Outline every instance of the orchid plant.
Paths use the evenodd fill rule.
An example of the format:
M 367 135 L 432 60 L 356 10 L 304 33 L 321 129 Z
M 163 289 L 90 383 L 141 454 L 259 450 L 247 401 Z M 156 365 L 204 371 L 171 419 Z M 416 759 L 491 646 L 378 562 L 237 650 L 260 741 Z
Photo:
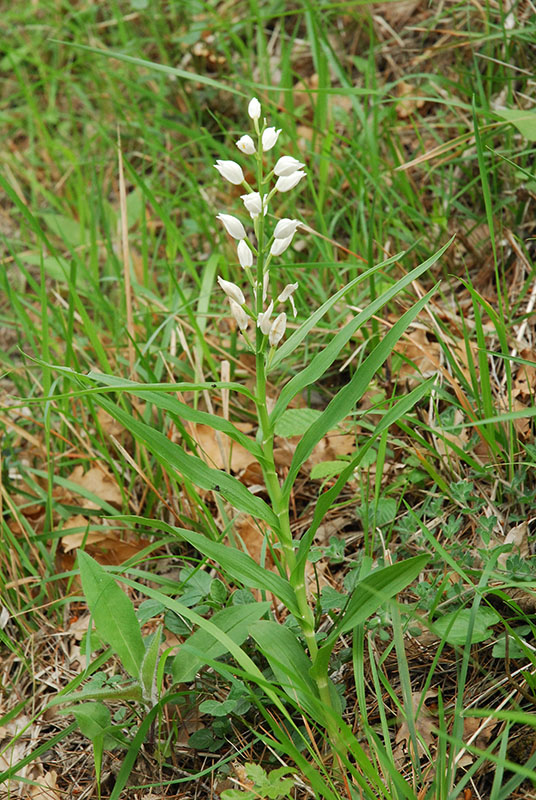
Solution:
M 248 305 L 241 287 L 218 276 L 218 283 L 228 298 L 231 312 L 249 348 L 256 354 L 256 383 L 255 402 L 259 425 L 257 439 L 262 449 L 263 459 L 261 463 L 267 488 L 278 523 L 274 533 L 280 546 L 284 572 L 289 575 L 297 567 L 290 524 L 288 503 L 282 493 L 274 459 L 274 426 L 269 419 L 266 396 L 266 378 L 275 350 L 285 335 L 288 314 L 282 310 L 273 320 L 274 296 L 268 301 L 270 286 L 270 266 L 273 258 L 280 256 L 289 248 L 300 223 L 298 219 L 280 218 L 269 236 L 266 220 L 271 201 L 278 192 L 287 192 L 296 187 L 306 174 L 303 169 L 305 165 L 292 156 L 281 156 L 271 171 L 264 175 L 264 154 L 272 150 L 278 141 L 281 130 L 261 122 L 261 104 L 256 97 L 249 102 L 248 113 L 253 123 L 257 144 L 249 133 L 243 136 L 235 143 L 241 152 L 254 156 L 256 160 L 257 190 L 249 185 L 239 164 L 231 160 L 220 160 L 214 165 L 223 178 L 236 185 L 241 184 L 247 192 L 240 197 L 252 220 L 256 245 L 251 242 L 241 221 L 233 215 L 219 213 L 217 217 L 229 235 L 237 241 L 237 256 L 251 287 L 253 303 Z M 296 597 L 301 614 L 300 622 L 311 653 L 316 653 L 313 612 L 308 603 L 304 580 L 295 587 Z M 295 318 L 297 312 L 293 297 L 299 283 L 292 283 L 285 286 L 276 299 L 277 303 L 289 302 Z M 247 335 L 250 320 L 254 322 L 256 334 L 254 342 Z M 277 181 L 269 190 L 268 185 L 275 175 Z
M 433 289 L 408 308 L 374 347 L 352 376 L 302 434 L 285 477 L 278 474 L 274 454 L 275 428 L 296 396 L 322 377 L 360 328 L 387 303 L 419 277 L 441 256 L 448 245 L 393 283 L 351 319 L 283 387 L 274 403 L 267 404 L 267 374 L 287 361 L 326 313 L 359 283 L 398 262 L 400 254 L 364 271 L 312 312 L 285 340 L 288 313 L 298 317 L 294 297 L 298 282 L 276 288 L 270 265 L 288 250 L 302 223 L 298 219 L 273 217 L 271 204 L 280 194 L 294 190 L 306 175 L 303 163 L 289 154 L 278 157 L 272 169 L 265 170 L 265 159 L 279 141 L 281 130 L 266 124 L 258 98 L 252 98 L 247 109 L 254 129 L 235 143 L 241 155 L 255 159 L 256 187 L 247 182 L 242 166 L 234 160 L 218 160 L 215 167 L 225 181 L 244 188 L 243 206 L 251 221 L 252 232 L 233 214 L 221 213 L 216 216 L 236 245 L 236 260 L 244 278 L 239 284 L 219 276 L 218 281 L 246 347 L 255 354 L 255 391 L 233 382 L 210 382 L 145 385 L 102 374 L 75 375 L 80 385 L 90 384 L 101 406 L 124 426 L 174 476 L 226 500 L 238 511 L 251 515 L 262 530 L 277 573 L 236 547 L 191 529 L 173 526 L 157 518 L 122 517 L 133 524 L 165 531 L 171 536 L 188 542 L 236 582 L 274 596 L 280 604 L 278 620 L 293 617 L 297 625 L 290 627 L 271 617 L 269 601 L 226 607 L 207 619 L 168 594 L 125 578 L 121 580 L 198 627 L 171 658 L 173 685 L 193 680 L 203 665 L 217 666 L 219 657 L 229 652 L 244 674 L 259 685 L 288 721 L 293 719 L 282 701 L 281 689 L 296 708 L 326 730 L 338 763 L 344 763 L 364 789 L 367 783 L 346 757 L 349 749 L 362 766 L 368 759 L 343 719 L 340 696 L 330 676 L 330 657 L 341 635 L 352 631 L 416 578 L 427 562 L 427 554 L 394 563 L 385 555 L 383 567 L 366 559 L 340 613 L 332 613 L 322 634 L 317 628 L 324 617 L 320 599 L 308 585 L 306 568 L 317 529 L 372 444 L 432 389 L 432 378 L 390 404 L 366 441 L 344 466 L 333 484 L 319 495 L 308 527 L 298 542 L 292 534 L 290 507 L 294 482 L 318 442 L 352 413 L 376 372 L 432 294 Z M 90 688 L 68 698 L 78 700 L 138 699 L 150 716 L 165 700 L 162 690 L 165 658 L 158 655 L 159 636 L 145 641 L 134 610 L 108 573 L 85 553 L 79 559 L 82 583 L 99 635 L 117 653 L 133 682 L 124 688 L 96 692 Z M 108 391 L 129 393 L 179 420 L 207 425 L 247 448 L 262 470 L 268 501 L 250 493 L 238 479 L 223 470 L 214 469 L 155 427 L 106 397 Z M 176 391 L 221 391 L 239 391 L 253 401 L 257 418 L 256 441 L 246 437 L 230 420 L 190 406 L 172 394 Z M 250 635 L 269 662 L 277 687 L 276 691 L 241 646 Z M 309 769 L 297 750 L 292 751 L 297 762 Z M 318 796 L 333 796 L 318 789 Z

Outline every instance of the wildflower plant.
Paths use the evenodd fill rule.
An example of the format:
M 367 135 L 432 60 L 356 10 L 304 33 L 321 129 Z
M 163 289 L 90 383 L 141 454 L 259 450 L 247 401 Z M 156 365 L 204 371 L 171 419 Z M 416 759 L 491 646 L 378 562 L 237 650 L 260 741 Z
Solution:
M 170 657 L 172 686 L 193 680 L 203 665 L 218 667 L 218 658 L 230 653 L 244 677 L 257 684 L 290 724 L 293 716 L 281 698 L 287 696 L 291 705 L 326 731 L 338 764 L 344 764 L 369 797 L 367 774 L 367 758 L 342 716 L 340 697 L 330 676 L 330 657 L 341 636 L 355 629 L 416 578 L 427 562 L 427 554 L 375 568 L 366 560 L 340 614 L 331 613 L 321 634 L 318 629 L 324 617 L 320 600 L 306 582 L 308 558 L 319 525 L 375 440 L 434 388 L 430 379 L 389 405 L 367 441 L 347 463 L 333 484 L 319 495 L 309 526 L 298 542 L 292 533 L 290 501 L 296 477 L 319 441 L 349 415 L 409 325 L 426 304 L 434 289 L 408 308 L 363 361 L 347 385 L 342 387 L 301 437 L 284 480 L 278 473 L 274 456 L 275 427 L 294 398 L 320 379 L 359 329 L 388 302 L 420 276 L 442 255 L 448 243 L 429 259 L 398 279 L 350 320 L 284 386 L 271 408 L 267 402 L 267 374 L 285 362 L 334 304 L 343 301 L 345 294 L 382 268 L 387 276 L 389 267 L 399 261 L 399 254 L 363 272 L 329 298 L 287 335 L 287 318 L 298 319 L 294 298 L 298 282 L 278 287 L 271 273 L 272 263 L 288 250 L 302 223 L 296 219 L 276 217 L 278 195 L 294 190 L 305 177 L 305 164 L 288 154 L 275 158 L 273 168 L 264 167 L 282 132 L 263 120 L 260 101 L 254 97 L 247 108 L 254 129 L 240 137 L 235 145 L 243 157 L 253 160 L 256 185 L 247 182 L 242 166 L 234 160 L 218 160 L 214 167 L 223 179 L 243 189 L 241 219 L 227 209 L 216 216 L 228 235 L 236 242 L 237 283 L 219 275 L 218 283 L 246 346 L 255 354 L 255 390 L 251 391 L 238 382 L 210 382 L 146 385 L 106 375 L 75 376 L 77 381 L 91 391 L 105 411 L 117 420 L 195 496 L 194 486 L 223 498 L 236 510 L 253 516 L 263 533 L 277 569 L 275 573 L 232 544 L 223 544 L 216 528 L 212 536 L 150 518 L 122 517 L 135 525 L 167 532 L 171 537 L 190 543 L 232 580 L 275 597 L 281 605 L 277 619 L 271 616 L 269 601 L 223 608 L 206 619 L 175 597 L 124 577 L 122 581 L 199 628 Z M 120 600 L 113 578 L 85 553 L 79 560 L 82 583 L 100 638 L 117 652 L 132 682 L 104 695 L 89 689 L 68 697 L 72 700 L 127 698 L 138 700 L 149 716 L 167 700 L 163 688 L 164 656 L 159 657 L 157 635 L 144 640 L 132 606 Z M 107 397 L 109 391 L 130 394 L 179 420 L 207 425 L 246 448 L 262 469 L 268 500 L 254 495 L 230 473 L 215 469 L 154 426 Z M 257 439 L 249 439 L 230 420 L 192 407 L 175 396 L 176 391 L 210 392 L 223 390 L 240 392 L 253 403 L 257 418 Z M 269 662 L 274 677 L 271 684 L 242 646 L 249 635 Z M 307 772 L 317 796 L 334 797 L 323 781 Z M 310 768 L 287 737 L 284 747 L 306 771 Z M 349 751 L 361 767 L 357 770 L 347 758 Z M 294 618 L 294 625 L 281 624 L 287 618 Z M 73 371 L 63 373 L 73 379 Z

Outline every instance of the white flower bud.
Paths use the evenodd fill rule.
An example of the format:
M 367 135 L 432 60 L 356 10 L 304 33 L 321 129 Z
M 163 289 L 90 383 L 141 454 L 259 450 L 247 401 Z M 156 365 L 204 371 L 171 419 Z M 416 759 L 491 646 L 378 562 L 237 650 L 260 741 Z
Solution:
M 243 135 L 236 143 L 237 148 L 242 152 L 246 154 L 250 155 L 255 153 L 255 145 L 253 140 L 250 135 Z
M 247 194 L 241 195 L 241 198 L 247 211 L 249 212 L 253 220 L 261 213 L 263 204 L 261 196 L 259 192 L 252 192 Z
M 275 238 L 283 239 L 293 236 L 298 226 L 301 224 L 298 220 L 286 218 L 282 218 L 277 223 L 273 234 Z
M 237 304 L 242 305 L 245 303 L 245 298 L 243 293 L 241 289 L 235 284 L 231 282 L 225 280 L 218 276 L 218 282 L 220 286 L 227 296 L 236 302 Z
M 287 285 L 278 297 L 278 302 L 284 302 L 289 299 L 293 311 L 293 315 L 295 318 L 297 314 L 297 310 L 292 296 L 294 292 L 298 287 L 298 283 L 297 283 Z
M 234 238 L 239 240 L 246 238 L 246 232 L 242 222 L 232 215 L 220 213 L 215 217 L 220 220 L 229 234 Z
M 249 316 L 244 310 L 236 301 L 229 297 L 230 310 L 240 329 L 241 330 L 246 330 L 249 324 Z
M 299 170 L 288 176 L 282 176 L 278 178 L 275 185 L 275 189 L 280 192 L 285 192 L 289 191 L 295 187 L 306 174 L 303 170 Z
M 261 331 L 264 335 L 268 335 L 271 329 L 270 319 L 273 309 L 274 304 L 272 300 L 266 310 L 266 311 L 259 313 L 257 320 L 257 327 L 259 327 Z
M 252 120 L 258 120 L 261 115 L 261 105 L 257 98 L 253 97 L 249 103 L 248 108 L 248 114 Z
M 270 254 L 273 256 L 279 256 L 287 250 L 291 243 L 293 238 L 293 234 L 283 239 L 281 238 L 275 238 L 270 248 Z
M 241 239 L 238 243 L 237 248 L 237 252 L 240 265 L 244 268 L 252 266 L 253 262 L 253 256 L 252 251 L 248 245 L 245 239 Z
M 269 342 L 272 347 L 275 347 L 280 342 L 284 335 L 286 327 L 286 322 L 287 320 L 285 312 L 282 312 L 274 321 L 271 327 L 269 335 Z
M 263 303 L 266 301 L 267 297 L 269 282 L 269 271 L 268 271 L 264 273 L 263 282 L 263 290 L 262 299 Z
M 241 185 L 244 181 L 244 177 L 242 169 L 236 162 L 229 160 L 218 160 L 214 166 L 220 173 L 224 179 L 235 185 Z
M 305 166 L 305 165 L 294 158 L 289 156 L 281 156 L 275 164 L 274 171 L 275 175 L 279 177 L 283 176 L 284 177 L 291 175 Z
M 281 129 L 277 129 L 277 131 L 275 127 L 270 127 L 265 129 L 262 135 L 262 148 L 264 152 L 266 152 L 272 149 L 276 143 L 280 133 L 281 133 Z

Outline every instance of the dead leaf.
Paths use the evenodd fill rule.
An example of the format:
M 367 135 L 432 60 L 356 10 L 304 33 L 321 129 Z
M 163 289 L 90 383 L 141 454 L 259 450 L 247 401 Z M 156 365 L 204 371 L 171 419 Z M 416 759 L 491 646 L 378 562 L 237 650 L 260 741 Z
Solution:
M 419 737 L 417 744 L 418 756 L 420 759 L 435 742 L 434 728 L 438 728 L 438 721 L 426 705 L 426 700 L 437 697 L 437 690 L 429 690 L 422 700 L 422 692 L 412 692 L 412 709 L 415 720 L 415 727 Z M 396 764 L 400 767 L 407 761 L 410 749 L 413 745 L 408 724 L 405 719 L 401 724 L 395 739 L 396 746 L 393 752 Z
M 463 740 L 465 744 L 473 746 L 483 750 L 487 748 L 493 729 L 497 723 L 496 720 L 483 720 L 482 718 L 468 717 L 464 717 L 463 728 Z M 458 767 L 465 768 L 469 767 L 474 761 L 476 756 L 466 750 L 456 762 Z
M 122 496 L 121 491 L 112 473 L 101 467 L 93 467 L 84 473 L 83 465 L 77 465 L 69 477 L 69 480 L 91 493 L 102 500 L 112 505 L 118 506 L 122 506 Z M 82 508 L 93 509 L 98 509 L 100 506 L 96 503 L 84 497 L 81 501 Z
M 62 794 L 57 786 L 57 773 L 54 769 L 45 773 L 35 782 L 39 785 L 33 785 L 31 788 L 29 797 L 33 800 L 59 800 Z
M 397 346 L 397 352 L 406 359 L 398 369 L 396 375 L 397 379 L 407 379 L 411 386 L 411 384 L 416 372 L 420 373 L 424 378 L 436 373 L 439 367 L 440 346 L 438 342 L 429 340 L 425 329 L 421 327 L 416 327 Z
M 400 81 L 397 86 L 397 94 L 399 99 L 396 104 L 396 110 L 397 116 L 401 119 L 405 119 L 424 107 L 426 102 L 422 95 L 422 91 L 417 87 L 405 81 Z
M 233 521 L 233 528 L 236 535 L 251 557 L 259 564 L 264 563 L 267 568 L 271 569 L 275 566 L 269 548 L 265 543 L 265 533 L 259 527 L 252 517 L 246 514 L 241 514 Z M 238 543 L 239 548 L 241 543 Z
M 536 392 L 536 362 L 535 366 L 522 364 L 518 367 L 513 378 L 512 392 L 513 396 L 517 398 L 524 403 L 533 403 Z M 521 351 L 519 356 L 529 361 L 536 361 L 536 355 L 531 351 L 526 349 Z
M 503 540 L 502 544 L 512 544 L 514 548 L 509 552 L 505 552 L 500 554 L 497 561 L 504 569 L 508 559 L 511 555 L 516 553 L 525 559 L 530 554 L 528 537 L 529 535 L 529 526 L 528 521 L 524 521 L 510 530 Z
M 76 515 L 68 520 L 65 524 L 63 530 L 68 530 L 74 528 L 83 528 L 83 530 L 70 534 L 62 535 L 61 542 L 64 552 L 68 552 L 81 546 L 84 541 L 86 545 L 98 543 L 107 538 L 107 532 L 102 530 L 102 522 L 99 519 L 96 523 L 100 525 L 101 530 L 91 530 L 91 520 L 81 515 Z
M 226 469 L 230 466 L 231 471 L 236 474 L 245 469 L 255 460 L 245 447 L 231 440 L 224 434 L 216 435 L 215 431 L 210 426 L 198 424 L 192 431 L 192 435 L 205 455 L 210 466 L 216 469 Z M 234 423 L 240 429 L 245 428 L 248 434 L 253 428 L 250 424 L 242 425 Z
M 374 16 L 383 18 L 388 24 L 391 27 L 398 31 L 400 31 L 414 14 L 422 0 L 400 0 L 397 2 L 392 2 L 375 3 L 370 6 L 371 12 Z

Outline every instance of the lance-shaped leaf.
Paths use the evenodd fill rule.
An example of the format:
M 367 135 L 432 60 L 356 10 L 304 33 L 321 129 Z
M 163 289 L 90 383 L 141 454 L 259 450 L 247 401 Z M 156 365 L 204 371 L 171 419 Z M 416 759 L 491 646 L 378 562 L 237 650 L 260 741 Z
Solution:
M 436 262 L 450 245 L 452 239 L 432 256 L 398 281 L 369 304 L 339 331 L 319 353 L 313 358 L 309 364 L 289 381 L 282 390 L 270 415 L 272 425 L 283 412 L 291 400 L 307 386 L 316 382 L 334 362 L 340 352 L 357 330 L 383 306 Z M 348 287 L 340 291 L 346 292 Z
M 108 643 L 120 659 L 125 670 L 135 679 L 139 679 L 141 665 L 145 654 L 145 648 L 138 623 L 132 603 L 117 584 L 115 579 L 103 569 L 101 565 L 83 551 L 78 550 L 78 560 L 83 590 L 99 636 Z
M 261 621 L 250 627 L 250 634 L 257 643 L 267 659 L 273 672 L 284 691 L 302 708 L 316 719 L 321 712 L 321 706 L 317 688 L 310 676 L 311 662 L 305 653 L 295 635 L 290 629 L 271 621 Z
M 399 339 L 430 298 L 435 291 L 435 287 L 403 314 L 360 366 L 348 384 L 341 389 L 328 405 L 316 422 L 309 428 L 300 441 L 295 451 L 287 477 L 283 485 L 283 494 L 286 499 L 289 495 L 295 479 L 302 465 L 310 455 L 317 443 L 325 436 L 327 432 L 334 429 L 353 409 L 366 390 L 374 374 L 387 359 Z
M 374 571 L 358 583 L 353 590 L 345 611 L 341 615 L 319 651 L 314 665 L 309 672 L 313 678 L 323 675 L 328 666 L 332 650 L 341 634 L 354 628 L 375 613 L 382 604 L 400 592 L 415 580 L 425 566 L 429 559 L 429 555 L 421 555 L 406 560 Z
M 398 421 L 421 399 L 429 392 L 436 378 L 430 378 L 412 391 L 398 400 L 395 405 L 386 412 L 370 435 L 365 445 L 359 448 L 350 462 L 343 468 L 334 484 L 320 495 L 315 505 L 312 522 L 305 534 L 301 537 L 298 548 L 296 564 L 292 572 L 290 580 L 293 586 L 303 581 L 303 573 L 310 548 L 317 530 L 327 512 L 331 507 L 367 452 L 369 451 L 380 434 L 394 423 Z
M 244 552 L 224 544 L 210 540 L 205 536 L 194 531 L 172 526 L 159 520 L 154 520 L 122 515 L 114 518 L 128 521 L 139 522 L 145 525 L 169 532 L 193 545 L 198 551 L 214 561 L 234 579 L 242 582 L 245 586 L 271 592 L 278 597 L 293 614 L 300 615 L 294 592 L 288 580 L 273 572 L 260 566 L 254 559 Z
M 329 298 L 317 309 L 311 315 L 278 349 L 271 363 L 273 369 L 285 361 L 288 357 L 301 343 L 306 337 L 312 328 L 318 323 L 331 307 L 335 304 L 349 291 L 358 284 L 369 278 L 378 271 L 390 265 L 400 259 L 405 253 L 399 253 L 394 255 L 385 261 L 370 268 L 355 278 Z
M 103 408 L 129 430 L 137 440 L 143 442 L 159 461 L 201 488 L 218 492 L 236 508 L 263 520 L 272 527 L 277 527 L 278 521 L 270 507 L 261 499 L 251 494 L 241 482 L 223 471 L 210 468 L 199 458 L 188 453 L 179 445 L 171 441 L 162 433 L 129 414 L 107 399 L 102 397 L 98 400 Z
M 188 682 L 194 679 L 200 668 L 211 661 L 219 658 L 228 652 L 226 646 L 211 635 L 208 631 L 199 629 L 189 637 L 179 649 L 172 663 L 172 674 L 175 683 Z M 241 645 L 247 638 L 251 624 L 258 621 L 270 608 L 270 602 L 262 602 L 247 605 L 230 607 L 215 613 L 211 618 L 211 622 L 228 635 L 237 645 Z
M 330 633 L 326 641 L 335 641 L 338 636 L 363 622 L 370 616 L 375 613 L 382 604 L 404 589 L 415 580 L 424 568 L 430 558 L 426 553 L 374 571 L 358 583 L 354 588 L 346 608 Z
M 256 460 L 262 461 L 264 457 L 260 445 L 235 427 L 232 423 L 222 417 L 193 408 L 169 394 L 174 389 L 164 383 L 161 388 L 167 391 L 154 391 L 134 381 L 130 381 L 111 376 L 92 373 L 90 377 L 97 379 L 104 384 L 143 399 L 158 408 L 166 410 L 180 418 L 185 419 L 194 423 L 206 425 L 225 434 L 249 451 Z M 206 384 L 213 390 L 218 386 L 236 391 L 236 387 L 242 388 L 239 384 L 231 383 L 223 384 Z M 190 388 L 186 383 L 182 389 L 190 392 Z

